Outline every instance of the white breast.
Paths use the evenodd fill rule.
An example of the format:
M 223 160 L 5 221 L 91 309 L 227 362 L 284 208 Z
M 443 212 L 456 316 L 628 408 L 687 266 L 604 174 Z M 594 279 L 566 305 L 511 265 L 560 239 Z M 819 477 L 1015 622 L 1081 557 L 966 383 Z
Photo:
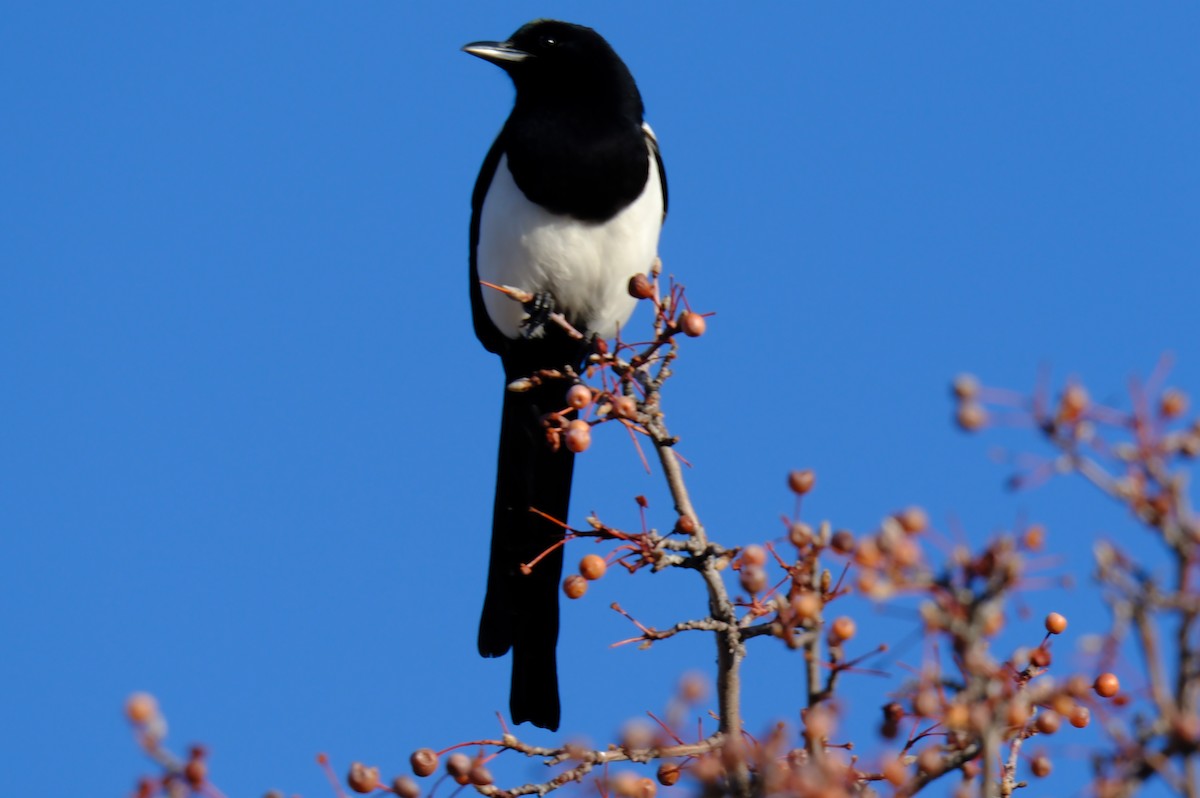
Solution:
M 632 313 L 636 301 L 628 294 L 627 285 L 633 274 L 647 272 L 656 256 L 663 211 L 661 180 L 651 155 L 649 177 L 640 197 L 606 222 L 588 222 L 553 214 L 527 199 L 515 183 L 504 156 L 500 159 L 481 210 L 477 265 L 479 279 L 487 282 L 512 286 L 534 293 L 547 292 L 554 297 L 557 309 L 584 331 L 611 339 Z M 526 315 L 520 303 L 495 290 L 483 286 L 483 300 L 490 319 L 505 336 L 518 338 Z

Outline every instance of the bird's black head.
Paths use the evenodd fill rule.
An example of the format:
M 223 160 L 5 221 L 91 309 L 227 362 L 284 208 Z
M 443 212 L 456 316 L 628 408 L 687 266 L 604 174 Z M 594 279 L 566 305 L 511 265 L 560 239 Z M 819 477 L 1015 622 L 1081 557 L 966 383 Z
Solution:
M 498 65 L 510 75 L 517 89 L 518 103 L 536 98 L 561 102 L 569 100 L 600 101 L 608 100 L 636 106 L 637 115 L 641 115 L 641 101 L 634 80 L 627 67 L 605 39 L 591 28 L 561 21 L 543 19 L 527 23 L 504 42 L 476 42 L 461 48 L 466 52 Z

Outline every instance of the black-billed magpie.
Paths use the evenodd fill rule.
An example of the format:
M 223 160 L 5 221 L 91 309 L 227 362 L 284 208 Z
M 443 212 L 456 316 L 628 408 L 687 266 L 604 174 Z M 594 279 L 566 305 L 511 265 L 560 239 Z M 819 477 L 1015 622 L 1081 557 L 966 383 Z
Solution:
M 631 73 L 609 44 L 591 28 L 553 20 L 537 20 L 522 27 L 506 41 L 469 43 L 462 50 L 502 67 L 517 89 L 513 110 L 484 161 L 473 192 L 470 231 L 470 293 L 475 333 L 486 349 L 501 356 L 506 384 L 544 369 L 581 368 L 595 337 L 613 337 L 629 317 L 636 301 L 628 292 L 629 278 L 652 267 L 667 206 L 666 182 L 655 136 L 643 120 L 643 103 Z M 504 392 L 488 583 L 478 638 L 479 653 L 490 658 L 513 652 L 510 708 L 513 719 L 556 731 L 561 718 L 555 653 L 559 627 L 558 584 L 564 563 L 560 546 L 524 576 L 520 568 L 562 540 L 563 529 L 530 509 L 566 522 L 575 455 L 564 447 L 551 447 L 542 417 L 565 408 L 565 381 L 546 381 L 524 392 Z M 520 288 L 535 297 L 524 305 L 480 282 Z M 550 311 L 560 313 L 585 338 L 581 341 L 550 320 Z

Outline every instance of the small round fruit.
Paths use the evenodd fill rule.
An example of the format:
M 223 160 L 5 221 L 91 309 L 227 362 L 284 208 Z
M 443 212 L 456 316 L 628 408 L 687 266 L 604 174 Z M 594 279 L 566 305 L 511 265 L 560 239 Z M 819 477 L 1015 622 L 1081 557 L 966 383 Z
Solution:
M 413 752 L 410 758 L 410 764 L 414 774 L 420 777 L 426 777 L 435 772 L 438 766 L 439 758 L 437 753 L 429 748 L 422 748 Z
M 589 448 L 591 440 L 590 430 L 590 426 L 587 422 L 580 419 L 575 419 L 568 424 L 566 433 L 564 437 L 565 444 L 569 450 L 575 453 L 580 453 Z
M 584 577 L 578 574 L 571 574 L 564 579 L 563 585 L 563 589 L 566 596 L 571 599 L 580 599 L 587 591 L 588 582 Z
M 156 699 L 150 693 L 138 692 L 129 696 L 125 704 L 125 714 L 131 722 L 139 725 L 148 723 L 158 715 L 158 707 Z
M 804 469 L 791 471 L 788 478 L 788 484 L 791 490 L 799 495 L 803 495 L 811 491 L 815 483 L 815 473 L 810 469 Z
M 1040 754 L 1031 759 L 1030 768 L 1033 774 L 1039 778 L 1043 778 L 1049 775 L 1052 770 L 1052 764 L 1050 758 L 1044 755 Z
M 592 581 L 601 578 L 605 573 L 607 569 L 607 564 L 604 558 L 596 554 L 588 554 L 580 560 L 579 570 L 581 575 L 587 580 Z
M 583 384 L 575 384 L 567 391 L 566 398 L 568 406 L 578 409 L 582 409 L 588 406 L 592 401 L 592 390 Z
M 765 549 L 761 545 L 752 544 L 743 549 L 742 557 L 744 564 L 755 566 L 762 566 L 766 564 L 767 556 Z
M 1044 709 L 1038 713 L 1035 723 L 1037 730 L 1045 735 L 1053 734 L 1061 727 L 1061 716 L 1052 710 Z
M 631 419 L 635 419 L 637 415 L 637 403 L 634 397 L 626 395 L 618 395 L 612 397 L 611 403 L 613 414 L 620 418 Z
M 653 297 L 654 293 L 653 285 L 646 275 L 638 273 L 629 279 L 628 286 L 628 291 L 630 295 L 639 300 L 649 299 Z
M 765 571 L 762 567 L 754 565 L 744 565 L 740 571 L 740 583 L 743 589 L 752 595 L 762 592 L 766 588 L 768 581 L 767 575 Z
M 956 412 L 955 420 L 959 427 L 965 431 L 973 432 L 982 428 L 988 422 L 988 415 L 982 405 L 974 401 L 963 401 Z
M 407 776 L 398 776 L 393 781 L 391 787 L 392 791 L 400 798 L 419 798 L 420 794 L 420 787 L 413 779 Z
M 476 786 L 487 786 L 494 783 L 494 779 L 490 771 L 483 764 L 477 764 L 469 771 L 469 779 L 471 783 Z
M 906 533 L 913 534 L 917 534 L 924 531 L 928 525 L 928 517 L 924 509 L 916 506 L 912 506 L 907 508 L 896 514 L 895 518 Z
M 658 767 L 657 776 L 659 783 L 665 786 L 673 786 L 679 781 L 681 770 L 680 765 L 670 762 L 664 762 Z
M 348 785 L 356 793 L 367 794 L 381 787 L 378 767 L 369 767 L 360 762 L 353 762 L 346 780 Z
M 706 332 L 706 323 L 705 318 L 701 315 L 690 311 L 686 311 L 680 316 L 678 321 L 680 329 L 689 337 L 700 337 Z
M 470 757 L 462 753 L 456 753 L 447 758 L 446 769 L 447 773 L 456 778 L 467 776 L 472 768 L 472 761 Z
M 1117 676 L 1109 672 L 1099 674 L 1094 683 L 1094 689 L 1097 694 L 1105 698 L 1110 698 L 1116 695 L 1120 689 L 1120 684 Z
M 853 638 L 856 632 L 856 625 L 853 619 L 847 616 L 840 616 L 830 625 L 830 638 L 840 643 Z
M 1078 705 L 1071 712 L 1068 717 L 1072 726 L 1076 728 L 1084 728 L 1088 726 L 1090 722 L 1090 711 L 1086 706 Z
M 834 532 L 831 538 L 830 544 L 833 550 L 841 554 L 848 554 L 853 552 L 855 543 L 853 533 L 845 529 Z
M 969 400 L 973 399 L 978 395 L 980 388 L 980 384 L 978 378 L 968 373 L 964 373 L 956 376 L 952 384 L 952 390 L 955 397 L 961 400 Z
M 206 780 L 207 774 L 207 765 L 204 759 L 197 758 L 193 758 L 186 763 L 183 770 L 184 779 L 193 790 L 198 790 L 202 788 Z
M 1062 614 L 1055 612 L 1050 612 L 1045 619 L 1045 628 L 1051 634 L 1055 635 L 1062 634 L 1066 629 L 1068 625 L 1067 619 Z

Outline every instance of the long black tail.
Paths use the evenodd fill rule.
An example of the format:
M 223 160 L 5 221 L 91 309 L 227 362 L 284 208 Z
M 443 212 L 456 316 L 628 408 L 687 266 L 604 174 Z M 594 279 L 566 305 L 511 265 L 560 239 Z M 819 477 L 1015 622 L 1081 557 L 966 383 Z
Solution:
M 478 647 L 484 657 L 498 657 L 513 649 L 510 709 L 514 724 L 529 721 L 542 728 L 557 730 L 561 717 L 555 653 L 559 627 L 558 586 L 564 565 L 561 545 L 535 565 L 529 575 L 521 574 L 521 565 L 532 561 L 563 538 L 563 528 L 530 511 L 532 507 L 556 519 L 566 522 L 575 455 L 562 446 L 555 452 L 548 446 L 541 415 L 563 408 L 564 383 L 553 381 L 521 393 L 505 391 L 503 407 L 487 591 L 479 630 Z

